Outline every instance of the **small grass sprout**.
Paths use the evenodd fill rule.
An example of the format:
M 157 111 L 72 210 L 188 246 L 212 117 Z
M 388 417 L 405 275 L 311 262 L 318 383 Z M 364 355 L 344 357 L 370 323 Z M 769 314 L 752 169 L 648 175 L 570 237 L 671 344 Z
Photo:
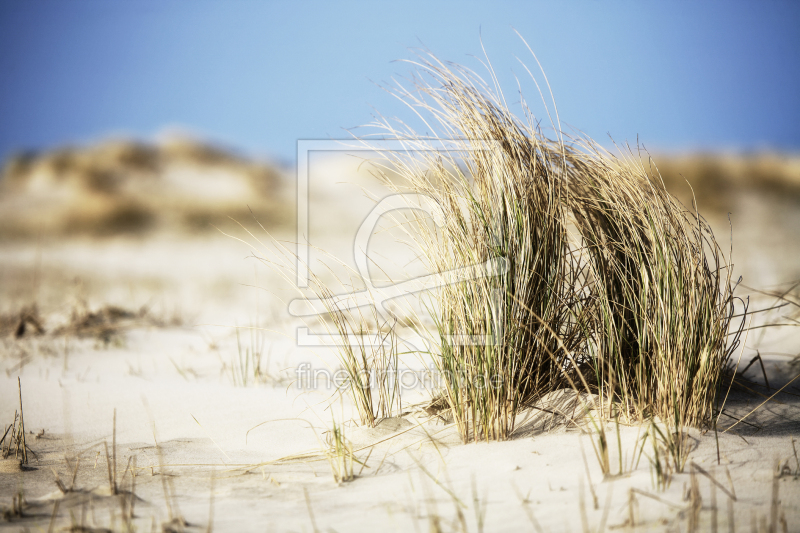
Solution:
M 355 479 L 354 470 L 354 464 L 356 461 L 352 445 L 345 437 L 345 428 L 344 424 L 337 424 L 334 418 L 332 421 L 332 427 L 328 434 L 327 443 L 327 448 L 325 454 L 328 460 L 334 480 L 338 484 Z
M 375 307 L 371 305 L 372 315 L 366 315 L 359 309 L 354 313 L 341 309 L 335 297 L 327 286 L 317 281 L 314 289 L 327 310 L 332 327 L 327 322 L 323 322 L 324 326 L 335 331 L 339 337 L 337 353 L 347 377 L 342 386 L 351 396 L 357 408 L 361 422 L 372 427 L 382 418 L 388 418 L 400 412 L 402 400 L 401 396 L 399 359 L 397 338 L 392 327 L 381 327 L 376 334 L 374 326 L 381 324 L 381 319 Z

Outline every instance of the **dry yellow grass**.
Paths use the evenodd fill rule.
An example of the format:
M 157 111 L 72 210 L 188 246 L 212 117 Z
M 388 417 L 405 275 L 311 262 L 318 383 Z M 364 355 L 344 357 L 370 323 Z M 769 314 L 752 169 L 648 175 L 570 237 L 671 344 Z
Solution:
M 566 141 L 558 131 L 556 139 L 547 138 L 523 101 L 523 119 L 512 114 L 498 88 L 467 69 L 422 52 L 414 63 L 419 70 L 410 89 L 400 87 L 395 94 L 425 121 L 425 136 L 401 122 L 383 121 L 376 125 L 385 134 L 404 139 L 412 150 L 390 153 L 387 165 L 405 179 L 395 190 L 429 197 L 442 211 L 443 224 L 433 229 L 424 215 L 411 215 L 417 229 L 409 231 L 432 272 L 444 273 L 500 261 L 507 267 L 489 275 L 443 285 L 431 303 L 437 327 L 434 358 L 444 381 L 442 393 L 464 440 L 506 439 L 513 432 L 517 411 L 551 392 L 566 387 L 601 395 L 600 414 L 641 421 L 658 416 L 679 433 L 682 426 L 712 426 L 718 412 L 722 377 L 741 334 L 742 320 L 731 322 L 736 312 L 730 268 L 705 219 L 670 196 L 648 156 L 628 150 L 614 156 L 587 139 Z M 451 140 L 455 150 L 441 152 L 429 140 L 437 135 Z M 488 337 L 496 342 L 463 344 L 450 339 Z

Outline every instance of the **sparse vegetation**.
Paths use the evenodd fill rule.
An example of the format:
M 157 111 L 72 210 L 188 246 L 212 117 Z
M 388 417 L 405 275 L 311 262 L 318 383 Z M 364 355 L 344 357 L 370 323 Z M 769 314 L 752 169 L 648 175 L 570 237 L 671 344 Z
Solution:
M 47 313 L 40 312 L 37 305 L 22 306 L 19 310 L 0 315 L 0 338 L 9 337 L 15 341 L 37 336 L 62 337 L 93 338 L 104 346 L 122 343 L 124 332 L 137 327 L 172 327 L 182 325 L 182 317 L 175 313 L 170 316 L 162 316 L 153 312 L 146 305 L 136 309 L 132 309 L 110 304 L 91 308 L 84 300 L 80 299 L 72 308 L 69 317 L 65 320 L 60 316 L 58 322 Z
M 31 335 L 40 335 L 45 333 L 44 321 L 40 314 L 37 305 L 30 305 L 22 308 L 18 311 L 0 315 L 0 337 L 12 336 L 17 339 Z
M 336 384 L 339 388 L 348 392 L 357 408 L 361 423 L 373 426 L 382 418 L 387 418 L 400 413 L 402 400 L 399 379 L 399 362 L 397 340 L 394 330 L 389 327 L 379 328 L 378 333 L 374 332 L 375 326 L 380 324 L 380 317 L 375 307 L 371 307 L 372 315 L 365 315 L 360 308 L 353 312 L 342 308 L 330 289 L 316 277 L 313 277 L 313 289 L 327 310 L 328 321 L 319 320 L 330 333 L 338 334 L 337 353 L 346 377 L 341 384 Z
M 275 381 L 274 377 L 269 374 L 269 350 L 265 361 L 264 357 L 266 348 L 266 339 L 260 330 L 254 326 L 247 330 L 248 344 L 242 344 L 240 328 L 236 328 L 237 353 L 226 362 L 223 362 L 223 371 L 228 373 L 234 385 L 245 387 L 252 384 L 257 384 Z
M 29 460 L 28 457 L 29 448 L 26 442 L 21 380 L 17 377 L 19 390 L 19 410 L 14 412 L 14 419 L 10 425 L 5 426 L 0 441 L 0 459 L 14 461 L 17 466 L 21 464 L 27 464 Z
M 345 428 L 344 424 L 337 424 L 336 420 L 332 418 L 332 426 L 328 433 L 325 454 L 328 460 L 334 480 L 336 484 L 351 481 L 355 478 L 354 469 L 354 465 L 356 462 L 352 444 L 345 438 Z

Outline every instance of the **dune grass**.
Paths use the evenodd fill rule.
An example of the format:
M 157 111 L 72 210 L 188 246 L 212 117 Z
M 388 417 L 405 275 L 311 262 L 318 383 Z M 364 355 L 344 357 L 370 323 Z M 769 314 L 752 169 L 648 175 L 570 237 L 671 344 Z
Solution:
M 466 269 L 494 260 L 501 266 L 495 275 L 449 283 L 439 289 L 434 306 L 439 350 L 435 360 L 444 382 L 444 396 L 464 439 L 480 440 L 505 439 L 513 431 L 515 416 L 522 405 L 534 401 L 557 385 L 568 386 L 565 369 L 580 339 L 575 326 L 572 280 L 573 260 L 567 229 L 567 189 L 562 178 L 563 159 L 552 144 L 508 112 L 502 101 L 468 70 L 434 61 L 424 63 L 425 72 L 435 80 L 435 85 L 417 84 L 415 93 L 403 93 L 411 105 L 434 114 L 447 138 L 459 139 L 453 152 L 422 151 L 421 159 L 398 152 L 392 155 L 392 164 L 408 185 L 404 190 L 432 197 L 443 212 L 444 223 L 435 233 L 422 230 L 413 234 L 432 272 L 445 272 Z M 393 136 L 411 139 L 410 148 L 427 148 L 424 137 L 383 124 Z
M 731 274 L 721 249 L 708 226 L 699 214 L 690 212 L 667 193 L 654 167 L 650 169 L 639 159 L 632 157 L 615 158 L 590 145 L 593 151 L 571 151 L 568 178 L 573 192 L 570 196 L 571 210 L 587 256 L 587 285 L 591 312 L 581 315 L 589 320 L 581 325 L 587 336 L 585 345 L 598 391 L 603 399 L 619 403 L 624 413 L 638 421 L 653 415 L 674 423 L 676 430 L 683 426 L 700 426 L 712 420 L 722 377 L 732 352 L 737 347 L 742 328 L 731 330 L 735 309 Z
M 733 349 L 738 345 L 744 321 L 736 321 L 734 287 L 724 254 L 702 216 L 679 203 L 666 190 L 656 168 L 627 148 L 620 157 L 605 152 L 589 139 L 566 142 L 559 132 L 555 141 L 546 137 L 523 100 L 523 120 L 510 111 L 489 66 L 493 87 L 469 70 L 420 53 L 411 89 L 399 88 L 394 93 L 424 120 L 429 133 L 423 136 L 402 123 L 385 120 L 377 124 L 383 133 L 406 140 L 407 150 L 391 152 L 385 165 L 403 180 L 389 183 L 396 191 L 427 195 L 442 209 L 444 223 L 433 229 L 422 214 L 409 215 L 417 229 L 410 232 L 431 272 L 447 272 L 499 260 L 503 266 L 491 275 L 448 283 L 436 290 L 432 307 L 436 325 L 434 359 L 443 378 L 443 394 L 464 440 L 507 439 L 513 431 L 516 413 L 545 394 L 568 386 L 600 396 L 599 414 L 609 418 L 613 412 L 628 422 L 657 417 L 675 427 L 711 425 L 719 405 L 718 392 Z M 450 139 L 454 149 L 438 150 L 430 131 L 438 129 L 438 137 Z
M 354 463 L 359 462 L 355 457 L 352 445 L 345 435 L 345 428 L 344 424 L 337 424 L 335 419 L 332 418 L 332 426 L 328 434 L 327 443 L 327 447 L 324 452 L 330 466 L 333 478 L 335 483 L 340 484 L 355 479 L 354 468 Z
M 335 296 L 329 286 L 312 273 L 311 291 L 315 294 L 326 311 L 326 315 L 319 317 L 320 325 L 330 334 L 338 337 L 336 348 L 341 370 L 334 373 L 335 377 L 342 372 L 342 379 L 334 377 L 336 387 L 349 394 L 357 410 L 361 423 L 373 427 L 381 418 L 388 418 L 400 413 L 402 405 L 399 359 L 397 339 L 394 330 L 381 322 L 381 317 L 374 305 L 370 307 L 371 312 L 357 307 L 352 311 Z M 379 329 L 376 334 L 375 327 Z

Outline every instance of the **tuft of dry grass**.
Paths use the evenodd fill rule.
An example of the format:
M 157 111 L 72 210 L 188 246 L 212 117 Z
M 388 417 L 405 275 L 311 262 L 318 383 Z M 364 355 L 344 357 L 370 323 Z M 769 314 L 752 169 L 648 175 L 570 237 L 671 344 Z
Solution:
M 0 314 L 0 337 L 12 336 L 17 339 L 30 335 L 40 335 L 45 333 L 44 320 L 39 311 L 37 306 L 35 304 L 22 307 L 18 312 Z
M 709 226 L 698 213 L 692 213 L 668 194 L 655 169 L 649 169 L 642 160 L 631 156 L 615 158 L 588 142 L 586 152 L 570 151 L 567 175 L 573 192 L 570 196 L 571 209 L 582 244 L 585 248 L 587 301 L 591 311 L 581 316 L 589 319 L 581 326 L 586 335 L 585 347 L 600 395 L 609 402 L 618 402 L 630 418 L 640 420 L 654 416 L 674 421 L 674 428 L 710 424 L 717 406 L 717 394 L 732 351 L 737 347 L 742 328 L 731 330 L 735 310 L 731 272 Z
M 327 446 L 324 452 L 330 466 L 335 483 L 340 484 L 355 479 L 354 469 L 354 465 L 356 461 L 352 445 L 346 438 L 344 424 L 337 424 L 335 419 L 332 419 L 332 427 L 328 433 Z
M 335 331 L 340 338 L 337 348 L 339 359 L 346 376 L 341 388 L 348 392 L 357 408 L 361 423 L 374 427 L 381 418 L 388 418 L 400 413 L 402 405 L 401 390 L 399 380 L 400 373 L 397 341 L 394 331 L 390 329 L 386 332 L 370 333 L 373 325 L 380 325 L 380 317 L 376 307 L 371 306 L 372 315 L 365 315 L 361 308 L 353 312 L 342 308 L 339 301 L 325 284 L 318 277 L 313 277 L 313 289 L 327 310 L 329 321 L 319 320 L 329 332 Z
M 459 66 L 444 64 L 431 56 L 422 60 L 421 68 L 431 81 L 428 85 L 420 80 L 413 91 L 400 93 L 413 108 L 432 113 L 448 139 L 456 139 L 452 152 L 418 151 L 419 157 L 399 152 L 390 155 L 392 166 L 408 185 L 404 191 L 431 197 L 441 210 L 442 226 L 430 232 L 422 215 L 415 216 L 419 231 L 412 233 L 432 272 L 444 273 L 462 271 L 473 273 L 470 279 L 457 279 L 440 287 L 433 304 L 439 350 L 435 359 L 444 382 L 444 395 L 464 440 L 505 439 L 512 433 L 517 410 L 552 390 L 569 386 L 570 358 L 581 340 L 573 313 L 580 310 L 571 279 L 575 266 L 568 235 L 567 189 L 563 178 L 563 156 L 557 146 L 539 134 L 532 123 L 522 123 L 507 110 L 501 96 L 495 95 L 475 74 Z M 394 136 L 409 139 L 409 149 L 431 149 L 424 137 L 408 129 L 398 130 L 387 122 L 381 126 Z M 488 276 L 476 271 L 485 268 L 494 269 Z
M 28 450 L 35 454 L 26 443 L 22 393 L 20 378 L 18 376 L 19 398 L 19 411 L 15 411 L 12 424 L 5 427 L 0 438 L 0 460 L 2 460 L 4 469 L 10 468 L 14 471 L 17 471 L 19 466 L 28 463 Z M 13 452 L 13 459 L 10 458 Z
M 566 387 L 601 395 L 600 415 L 618 413 L 628 421 L 660 417 L 679 433 L 682 426 L 711 426 L 718 407 L 722 378 L 742 332 L 744 321 L 735 321 L 734 283 L 724 254 L 705 220 L 669 195 L 654 166 L 628 148 L 619 157 L 606 152 L 589 139 L 567 140 L 559 132 L 557 141 L 547 138 L 523 101 L 524 120 L 511 113 L 501 92 L 464 67 L 443 62 L 428 53 L 419 53 L 412 89 L 399 88 L 394 93 L 444 138 L 450 139 L 448 152 L 440 150 L 430 135 L 421 135 L 404 124 L 385 120 L 377 124 L 383 133 L 405 140 L 407 150 L 390 152 L 384 165 L 403 178 L 394 190 L 428 196 L 441 212 L 436 227 L 418 211 L 406 217 L 410 234 L 431 272 L 443 274 L 489 267 L 489 274 L 452 278 L 436 290 L 431 309 L 436 321 L 435 360 L 444 380 L 443 393 L 464 440 L 506 439 L 513 431 L 516 413 L 549 392 Z

